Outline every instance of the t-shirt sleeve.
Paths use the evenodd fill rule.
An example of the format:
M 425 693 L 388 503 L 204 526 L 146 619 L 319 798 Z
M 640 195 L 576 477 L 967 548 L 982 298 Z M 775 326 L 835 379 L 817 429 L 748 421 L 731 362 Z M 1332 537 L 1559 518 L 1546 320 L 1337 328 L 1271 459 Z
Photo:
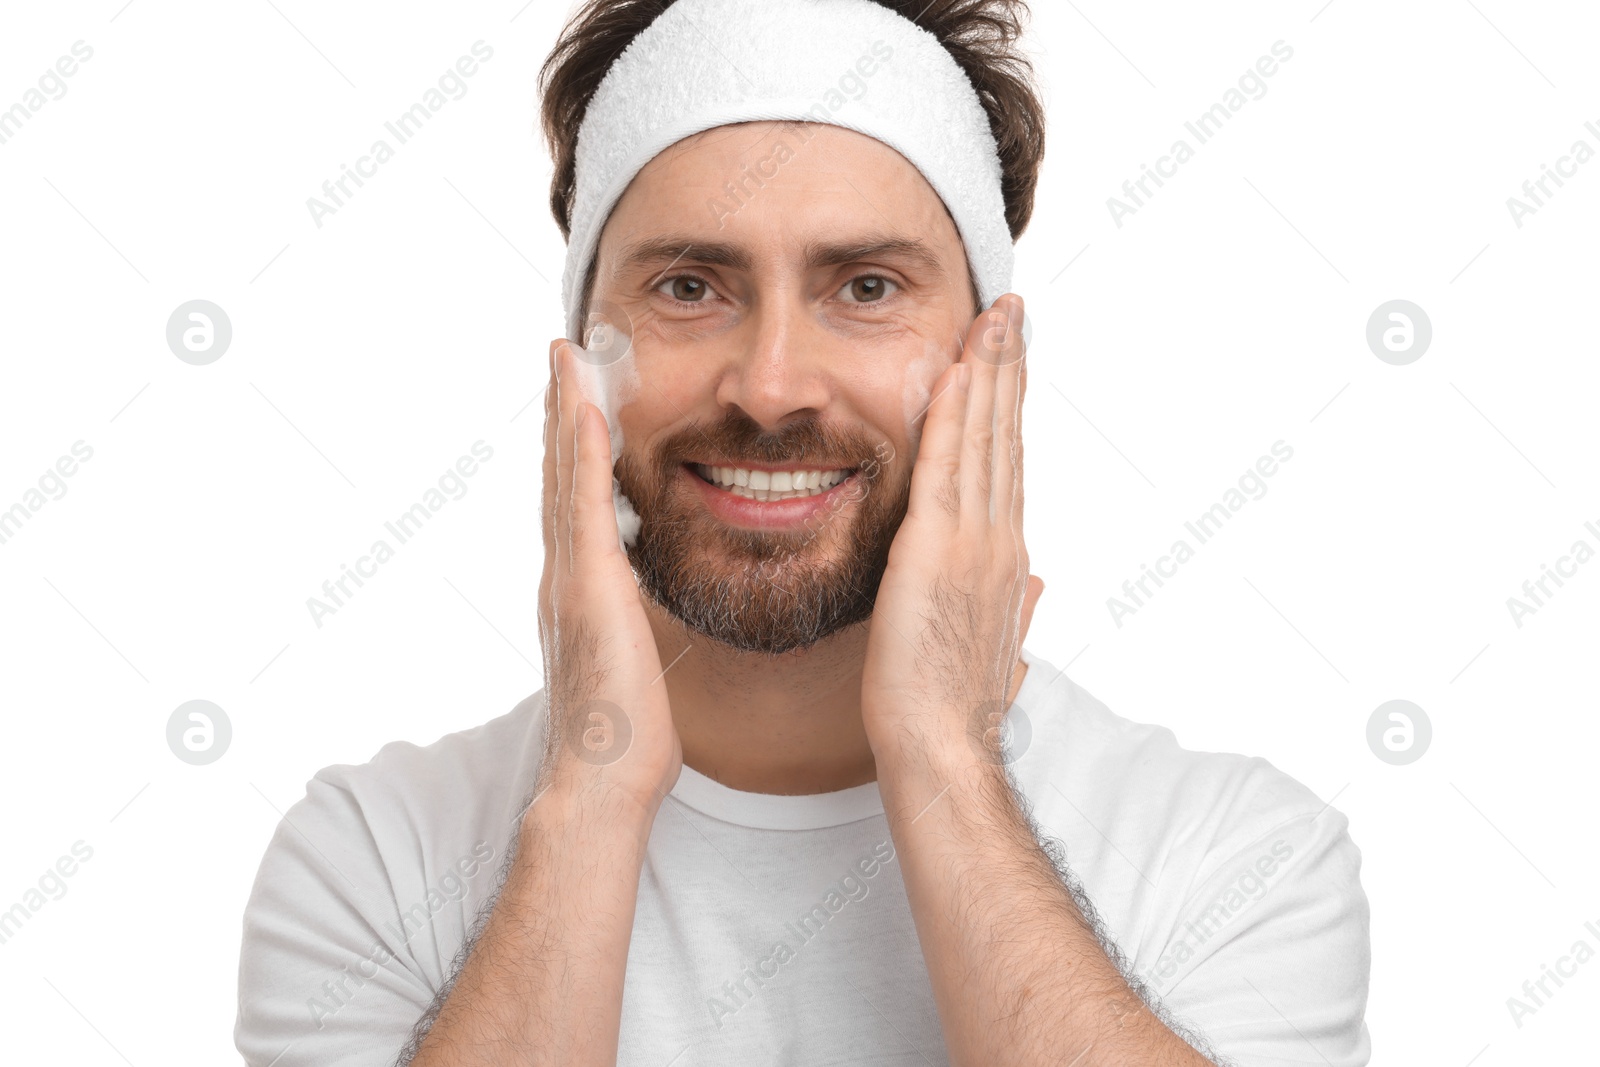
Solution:
M 308 781 L 306 796 L 289 809 L 266 849 L 244 916 L 234 1043 L 249 1067 L 390 1067 L 439 988 L 449 959 L 440 955 L 461 921 L 460 897 L 450 891 L 469 877 L 467 865 L 421 878 L 415 836 L 389 824 L 404 819 L 404 805 L 388 786 L 344 768 L 327 768 Z
M 1242 1067 L 1365 1067 L 1370 1058 L 1370 1039 L 1364 1020 L 1371 963 L 1368 902 L 1359 880 L 1361 853 L 1349 836 L 1346 817 L 1327 806 L 1320 812 L 1292 817 L 1228 857 L 1187 897 L 1150 977 L 1165 1009 L 1201 1034 L 1224 1061 Z

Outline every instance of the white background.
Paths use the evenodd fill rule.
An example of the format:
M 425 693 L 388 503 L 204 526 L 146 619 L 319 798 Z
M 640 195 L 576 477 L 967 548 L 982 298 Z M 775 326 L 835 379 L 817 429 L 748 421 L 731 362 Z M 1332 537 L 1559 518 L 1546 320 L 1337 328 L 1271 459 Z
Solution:
M 1049 154 L 1013 285 L 1032 313 L 1026 538 L 1046 589 L 1027 644 L 1127 718 L 1170 725 L 1186 747 L 1261 754 L 1349 814 L 1373 911 L 1372 1032 L 1377 1064 L 1553 1063 L 1592 1050 L 1600 961 L 1589 963 L 1518 1029 L 1505 1002 L 1600 922 L 1592 813 L 1600 561 L 1589 562 L 1518 628 L 1505 602 L 1600 522 L 1595 321 L 1600 159 L 1587 164 L 1518 228 L 1505 202 L 1600 122 L 1593 7 L 1496 1 L 1038 5 L 1031 38 L 1050 107 Z M 563 1 L 315 6 L 302 0 L 114 0 L 75 5 L 9 4 L 0 16 L 0 109 L 16 103 L 79 39 L 95 53 L 0 151 L 0 510 L 15 504 L 80 439 L 94 454 L 0 551 L 4 709 L 0 910 L 12 906 L 80 839 L 94 854 L 0 951 L 7 1058 L 91 1065 L 231 1062 L 240 916 L 260 857 L 279 818 L 320 766 L 363 762 L 390 739 L 426 742 L 501 714 L 537 688 L 538 462 L 547 344 L 562 332 L 558 288 L 565 247 L 547 209 L 549 161 L 536 132 L 535 75 L 568 9 Z M 417 537 L 318 629 L 305 605 L 479 439 L 495 454 Z M 1295 453 L 1215 539 L 1119 628 L 1105 604 L 1280 439 Z M 318 229 L 305 205 L 482 38 L 495 53 L 426 127 Z M 1279 39 L 1294 50 L 1255 98 L 1119 228 L 1105 203 L 1170 145 Z M 164 340 L 168 315 L 192 298 L 216 301 L 232 319 L 232 347 L 208 367 L 179 362 Z M 165 724 L 178 704 L 200 697 L 225 708 L 234 738 L 218 763 L 190 767 L 168 751 Z M 1394 697 L 1425 708 L 1435 736 L 1418 762 L 1391 767 L 1367 748 L 1368 716 Z M 1366 347 L 1368 315 L 1397 297 L 1422 306 L 1435 336 L 1421 360 L 1394 367 Z

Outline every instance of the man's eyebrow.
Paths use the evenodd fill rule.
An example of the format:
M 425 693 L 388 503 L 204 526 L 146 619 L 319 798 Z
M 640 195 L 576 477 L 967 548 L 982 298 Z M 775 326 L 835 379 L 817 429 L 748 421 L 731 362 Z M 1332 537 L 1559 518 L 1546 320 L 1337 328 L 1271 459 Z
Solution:
M 753 266 L 749 255 L 739 246 L 721 242 L 696 242 L 694 238 L 680 235 L 665 235 L 642 239 L 625 247 L 619 258 L 619 270 L 629 271 L 665 261 L 667 268 L 683 259 L 745 271 Z
M 620 270 L 628 271 L 665 262 L 663 271 L 679 261 L 686 260 L 748 272 L 753 266 L 753 258 L 742 246 L 730 243 L 697 241 L 694 237 L 685 235 L 665 235 L 642 239 L 624 248 L 620 257 Z M 874 259 L 905 259 L 930 274 L 942 275 L 946 273 L 945 267 L 921 239 L 868 235 L 861 240 L 842 244 L 814 241 L 806 245 L 805 254 L 808 267 L 828 266 Z
M 809 266 L 825 266 L 885 258 L 907 260 L 928 273 L 942 276 L 946 272 L 943 264 L 921 239 L 872 235 L 860 243 L 850 244 L 830 244 L 814 242 L 807 246 L 807 258 Z

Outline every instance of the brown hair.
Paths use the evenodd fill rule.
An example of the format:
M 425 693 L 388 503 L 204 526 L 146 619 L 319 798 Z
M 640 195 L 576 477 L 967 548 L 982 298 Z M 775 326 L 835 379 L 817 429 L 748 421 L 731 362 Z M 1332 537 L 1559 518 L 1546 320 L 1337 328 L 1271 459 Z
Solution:
M 874 0 L 935 35 L 968 76 L 988 116 L 1000 159 L 1007 222 L 1013 241 L 1022 234 L 1030 219 L 1045 142 L 1044 108 L 1032 79 L 1033 65 L 1017 46 L 1029 10 L 1024 0 Z M 588 0 L 570 19 L 539 73 L 542 130 L 554 162 L 550 207 L 564 237 L 570 239 L 570 217 L 575 196 L 576 137 L 590 101 L 613 62 L 674 0 Z

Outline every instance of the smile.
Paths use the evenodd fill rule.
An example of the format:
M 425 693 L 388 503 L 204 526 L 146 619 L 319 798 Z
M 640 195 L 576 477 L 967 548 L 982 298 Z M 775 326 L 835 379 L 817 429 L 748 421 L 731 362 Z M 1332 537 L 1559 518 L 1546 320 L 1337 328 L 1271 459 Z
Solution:
M 835 516 L 856 504 L 862 494 L 855 491 L 860 471 L 854 468 L 800 468 L 746 467 L 683 462 L 681 477 L 697 490 L 708 513 L 725 524 L 749 530 L 778 531 L 812 528 L 819 518 Z
M 787 469 L 781 470 L 710 465 L 692 463 L 684 465 L 702 481 L 746 500 L 765 502 L 803 499 L 823 495 L 854 474 L 853 469 Z

